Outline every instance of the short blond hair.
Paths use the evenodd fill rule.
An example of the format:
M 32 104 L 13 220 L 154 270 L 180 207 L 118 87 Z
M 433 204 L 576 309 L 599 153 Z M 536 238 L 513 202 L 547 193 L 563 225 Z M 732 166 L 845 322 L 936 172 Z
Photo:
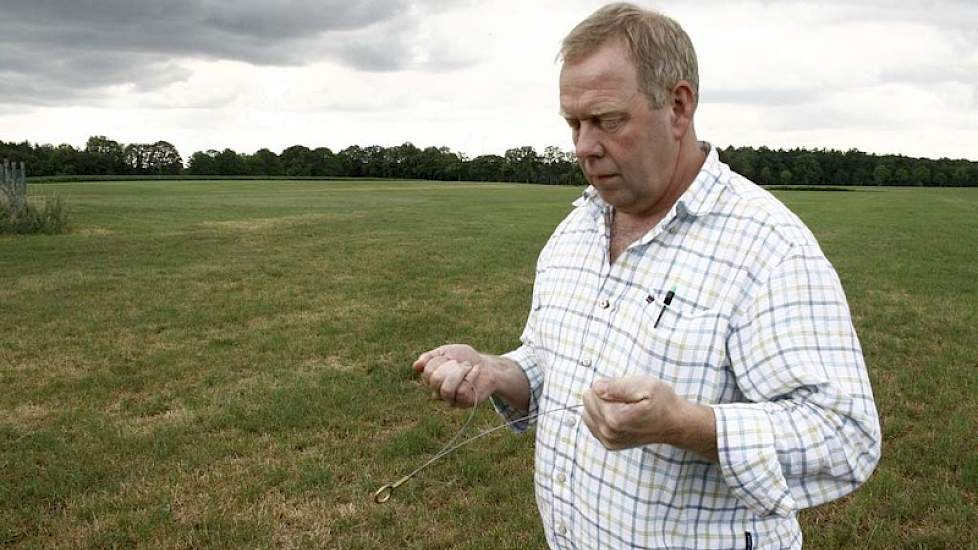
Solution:
M 658 12 L 643 9 L 629 3 L 613 3 L 600 8 L 576 26 L 563 40 L 558 58 L 565 63 L 574 63 L 583 59 L 610 40 L 621 40 L 628 50 L 637 70 L 640 90 L 648 97 L 652 108 L 662 108 L 671 102 L 671 90 L 681 80 L 688 80 L 697 98 L 699 85 L 697 58 L 690 38 L 676 21 Z

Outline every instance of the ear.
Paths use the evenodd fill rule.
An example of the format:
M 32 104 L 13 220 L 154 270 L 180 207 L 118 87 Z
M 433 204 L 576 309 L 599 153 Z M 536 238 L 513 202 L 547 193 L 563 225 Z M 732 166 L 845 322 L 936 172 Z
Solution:
M 671 106 L 671 117 L 672 129 L 675 139 L 680 140 L 686 133 L 691 126 L 697 103 L 697 98 L 692 86 L 688 81 L 681 80 L 672 88 L 671 95 L 673 102 Z

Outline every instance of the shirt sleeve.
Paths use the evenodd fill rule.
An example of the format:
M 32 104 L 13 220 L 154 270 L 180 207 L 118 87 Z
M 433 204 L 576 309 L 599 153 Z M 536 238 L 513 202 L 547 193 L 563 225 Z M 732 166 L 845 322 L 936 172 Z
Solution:
M 862 353 L 838 275 L 816 245 L 794 246 L 735 314 L 727 344 L 729 358 L 739 388 L 748 402 L 714 405 L 721 475 L 735 496 L 757 514 L 788 516 L 800 509 L 829 501 L 853 491 L 869 477 L 880 457 L 881 434 L 877 412 Z
M 518 433 L 523 433 L 536 424 L 536 418 L 527 418 L 537 414 L 539 407 L 539 401 L 543 385 L 543 377 L 531 340 L 526 333 L 529 326 L 529 322 L 521 340 L 523 344 L 519 348 L 501 356 L 515 362 L 524 372 L 530 384 L 530 392 L 527 411 L 521 411 L 512 407 L 504 401 L 493 395 L 491 401 L 495 409 L 507 422 L 511 430 Z
M 539 356 L 535 342 L 535 321 L 538 309 L 538 291 L 539 277 L 534 286 L 531 308 L 520 339 L 522 345 L 516 349 L 501 356 L 513 361 L 522 369 L 528 380 L 530 389 L 527 412 L 513 408 L 503 400 L 493 395 L 491 401 L 496 410 L 507 422 L 510 429 L 517 433 L 523 433 L 536 424 L 535 416 L 539 409 L 539 403 L 543 387 L 543 373 L 540 365 Z
M 510 429 L 517 433 L 523 433 L 536 424 L 535 416 L 539 410 L 539 403 L 543 390 L 544 374 L 540 358 L 542 354 L 536 344 L 536 322 L 540 304 L 541 287 L 546 284 L 541 276 L 546 269 L 548 254 L 555 237 L 551 236 L 538 257 L 530 311 L 520 339 L 522 346 L 501 356 L 515 362 L 523 371 L 527 378 L 530 388 L 527 412 L 517 410 L 501 399 L 491 395 L 490 399 L 496 411 L 507 421 Z M 560 226 L 554 234 L 559 234 Z

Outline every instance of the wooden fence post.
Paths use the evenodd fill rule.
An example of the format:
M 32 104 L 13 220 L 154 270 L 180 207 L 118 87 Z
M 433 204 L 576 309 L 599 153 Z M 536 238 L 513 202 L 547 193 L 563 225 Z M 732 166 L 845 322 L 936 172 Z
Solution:
M 26 167 L 23 161 L 20 162 L 18 167 L 16 162 L 12 162 L 4 158 L 2 166 L 2 172 L 0 172 L 0 203 L 7 207 L 8 211 L 12 214 L 23 208 L 27 201 L 26 178 Z
M 27 197 L 26 169 L 24 160 L 20 162 L 19 179 L 20 194 L 22 205 L 26 205 Z

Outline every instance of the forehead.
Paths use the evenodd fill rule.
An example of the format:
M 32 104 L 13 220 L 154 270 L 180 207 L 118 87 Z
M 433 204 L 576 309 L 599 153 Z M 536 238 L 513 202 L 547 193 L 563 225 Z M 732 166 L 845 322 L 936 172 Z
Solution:
M 561 69 L 559 86 L 561 113 L 567 115 L 594 114 L 601 111 L 624 109 L 631 100 L 639 92 L 636 68 L 624 46 L 615 41 L 603 45 L 586 57 L 571 63 L 565 63 Z

